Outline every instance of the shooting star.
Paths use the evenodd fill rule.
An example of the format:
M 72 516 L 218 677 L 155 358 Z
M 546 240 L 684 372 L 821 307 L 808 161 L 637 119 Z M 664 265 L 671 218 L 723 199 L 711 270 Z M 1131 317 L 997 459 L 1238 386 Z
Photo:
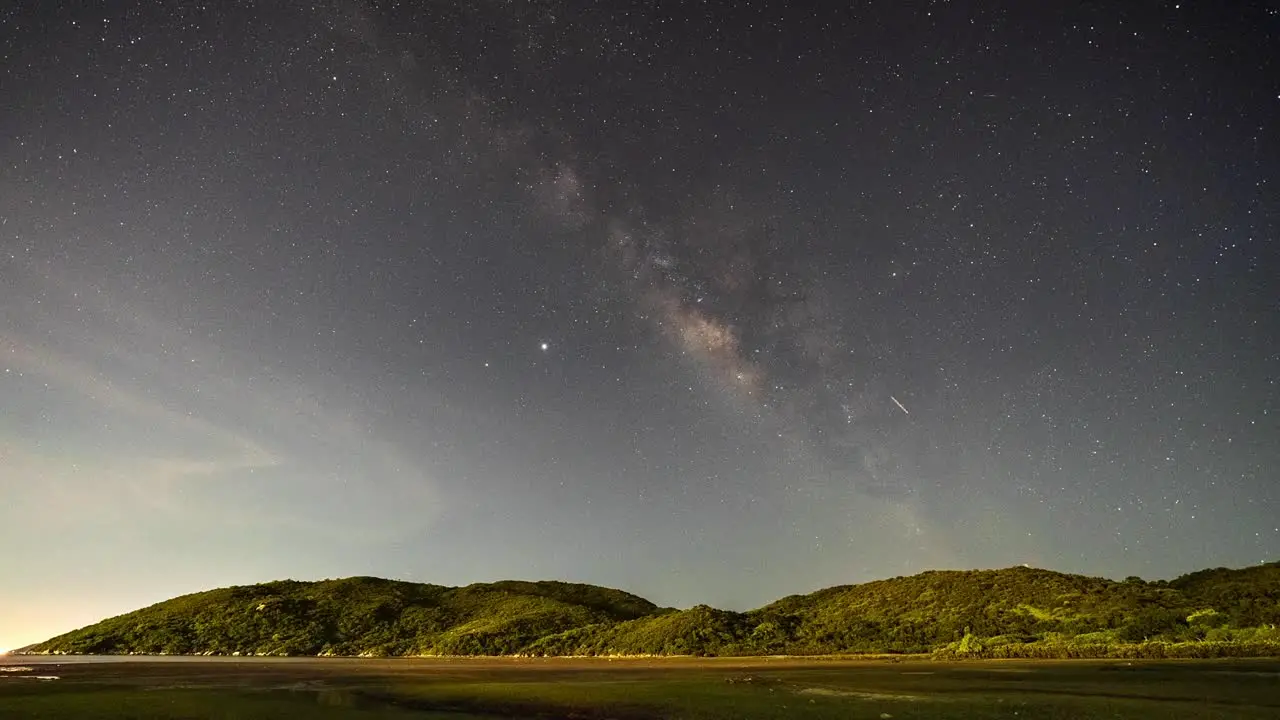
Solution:
M 890 398 L 897 407 L 902 410 L 906 414 L 910 414 L 903 404 L 894 397 L 890 395 Z

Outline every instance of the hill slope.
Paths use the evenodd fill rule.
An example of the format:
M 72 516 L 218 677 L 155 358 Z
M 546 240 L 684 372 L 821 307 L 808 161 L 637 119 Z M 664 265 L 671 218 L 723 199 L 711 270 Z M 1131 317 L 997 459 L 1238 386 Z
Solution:
M 1068 636 L 1114 631 L 1118 640 L 1137 641 L 1159 635 L 1195 609 L 1192 602 L 1175 590 L 1136 580 L 1123 582 L 1021 567 L 998 570 L 968 571 L 931 571 L 913 576 L 826 589 L 807 595 L 784 598 L 753 613 L 755 618 L 784 630 L 792 652 L 835 645 L 850 650 L 886 649 L 904 652 L 919 651 L 961 639 L 966 633 L 984 637 L 1007 636 L 1030 639 L 1053 633 Z M 1161 628 L 1150 628 L 1152 617 L 1160 618 Z
M 1280 561 L 1241 569 L 1218 568 L 1199 571 L 1181 577 L 1168 584 L 1205 608 L 1213 608 L 1220 617 L 1210 622 L 1238 627 L 1269 625 L 1280 625 Z
M 554 582 L 503 582 L 454 588 L 362 577 L 314 582 L 283 581 L 219 589 L 183 596 L 67 633 L 27 649 L 31 652 L 87 653 L 308 655 L 509 654 L 544 636 L 584 625 L 630 620 L 656 611 L 654 604 L 626 592 L 593 586 Z
M 219 589 L 183 596 L 77 630 L 28 648 L 29 652 L 80 653 L 331 655 L 474 655 L 795 654 L 1001 650 L 1004 654 L 1031 653 L 1024 648 L 1071 645 L 1090 655 L 1127 643 L 1217 643 L 1213 652 L 1280 652 L 1280 562 L 1237 570 L 1205 570 L 1167 582 L 1115 581 L 1023 567 L 975 571 L 937 571 L 790 596 L 754 611 L 740 613 L 699 606 L 686 610 L 661 609 L 643 598 L 609 588 L 557 582 L 502 582 L 454 588 L 360 577 L 316 582 L 284 581 Z

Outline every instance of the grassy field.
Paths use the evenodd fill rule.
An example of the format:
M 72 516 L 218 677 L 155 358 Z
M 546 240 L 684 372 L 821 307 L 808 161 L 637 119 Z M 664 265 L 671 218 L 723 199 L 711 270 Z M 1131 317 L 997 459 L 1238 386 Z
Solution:
M 296 717 L 324 719 L 467 718 L 526 717 L 637 720 L 652 718 L 718 719 L 723 718 L 918 718 L 1100 718 L 1280 718 L 1280 661 L 1178 661 L 1156 662 L 1078 661 L 938 663 L 920 659 L 900 662 L 798 659 L 530 659 L 438 660 L 230 659 L 56 664 L 56 658 L 0 658 L 0 665 L 29 665 L 31 670 L 0 673 L 0 719 L 63 718 L 233 720 Z M 36 675 L 57 676 L 57 680 L 38 680 Z

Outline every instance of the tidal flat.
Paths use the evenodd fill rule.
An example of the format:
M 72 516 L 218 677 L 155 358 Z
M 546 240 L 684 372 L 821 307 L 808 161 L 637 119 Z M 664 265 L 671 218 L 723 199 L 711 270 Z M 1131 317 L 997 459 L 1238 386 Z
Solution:
M 939 662 L 921 658 L 896 661 L 835 658 L 493 658 L 404 659 L 0 656 L 0 683 L 0 719 L 63 718 L 226 720 L 297 717 L 340 720 L 346 718 L 571 718 L 587 720 L 810 718 L 875 719 L 1026 718 L 1153 718 L 1280 718 L 1280 660 L 1142 661 L 985 661 Z

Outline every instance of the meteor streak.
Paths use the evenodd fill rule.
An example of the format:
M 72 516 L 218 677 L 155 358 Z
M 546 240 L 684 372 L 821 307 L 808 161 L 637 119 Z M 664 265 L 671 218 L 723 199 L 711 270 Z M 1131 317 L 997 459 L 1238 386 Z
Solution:
M 903 404 L 894 397 L 890 395 L 890 398 L 897 407 L 902 410 L 906 414 L 910 414 Z

